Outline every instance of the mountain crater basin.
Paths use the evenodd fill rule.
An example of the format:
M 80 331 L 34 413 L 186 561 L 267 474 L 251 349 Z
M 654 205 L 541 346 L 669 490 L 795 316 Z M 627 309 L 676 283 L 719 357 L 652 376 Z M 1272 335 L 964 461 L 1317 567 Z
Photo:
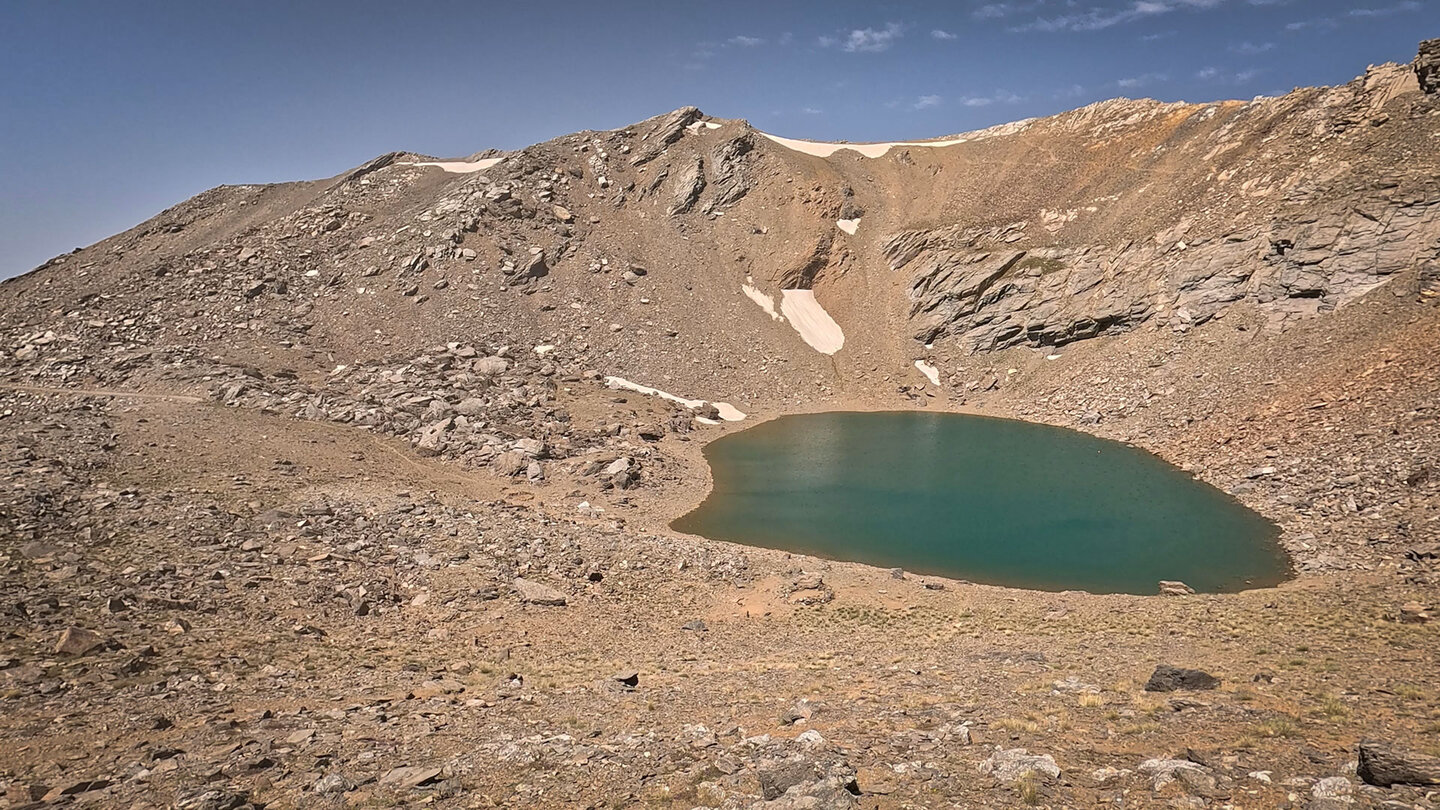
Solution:
M 1291 576 L 1290 562 L 1278 542 L 1279 528 L 1232 497 L 1139 448 L 1064 428 L 993 417 L 927 412 L 835 412 L 782 417 L 712 441 L 703 452 L 712 470 L 713 488 L 701 506 L 673 522 L 674 530 L 715 539 L 982 583 L 1038 590 L 1077 590 L 1099 593 L 1157 594 L 1160 580 L 1180 580 L 1199 592 L 1223 593 L 1276 585 Z

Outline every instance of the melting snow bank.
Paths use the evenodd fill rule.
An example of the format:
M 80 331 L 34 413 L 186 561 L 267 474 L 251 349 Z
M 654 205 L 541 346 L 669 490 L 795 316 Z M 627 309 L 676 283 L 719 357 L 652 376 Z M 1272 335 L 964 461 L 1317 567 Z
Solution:
M 882 157 L 893 147 L 943 147 L 1012 134 L 1025 130 L 1037 119 L 1031 118 L 964 133 L 947 139 L 907 142 L 856 143 L 818 142 L 786 138 L 762 132 L 758 133 L 768 139 L 793 150 L 823 158 L 827 158 L 842 149 L 848 149 L 868 158 Z
M 964 137 L 945 140 L 913 142 L 900 142 L 866 143 L 862 144 L 818 142 L 785 138 L 761 132 L 762 136 L 793 150 L 819 157 L 826 158 L 843 149 L 848 149 L 868 158 L 876 158 L 884 156 L 892 147 L 944 147 L 968 142 L 969 138 Z
M 433 166 L 441 169 L 445 172 L 467 174 L 485 170 L 499 163 L 503 158 L 488 158 L 475 161 L 437 161 L 408 163 L 403 165 L 424 166 Z
M 921 360 L 917 360 L 913 362 L 915 366 L 935 387 L 940 387 L 940 376 L 938 368 Z
M 841 219 L 836 221 L 837 227 L 848 235 L 854 235 L 857 231 L 861 221 L 860 217 L 855 219 Z
M 627 390 L 647 395 L 656 396 L 676 403 L 688 408 L 695 409 L 708 403 L 704 400 L 691 400 L 682 398 L 660 390 L 640 385 L 616 376 L 607 376 L 604 381 L 607 387 L 618 390 Z M 747 416 L 728 403 L 720 402 L 713 402 L 722 420 L 729 421 L 741 421 Z M 701 421 L 713 424 L 715 423 L 702 417 L 696 417 Z
M 773 298 L 750 284 L 742 284 L 742 290 L 745 295 L 761 307 L 773 319 L 779 321 L 785 320 L 775 309 Z
M 833 355 L 844 345 L 844 335 L 842 329 L 815 299 L 813 290 L 803 289 L 782 290 L 781 311 L 808 345 L 824 354 Z

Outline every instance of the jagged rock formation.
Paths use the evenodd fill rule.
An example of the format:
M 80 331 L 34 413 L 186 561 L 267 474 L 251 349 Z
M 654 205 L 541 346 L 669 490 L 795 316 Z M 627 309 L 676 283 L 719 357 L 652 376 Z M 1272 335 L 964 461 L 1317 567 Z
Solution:
M 1413 65 L 1416 74 L 1422 90 L 1427 93 L 1432 94 L 1440 93 L 1440 39 L 1431 39 L 1421 43 L 1418 56 Z
M 951 335 L 972 351 L 989 351 L 1023 343 L 1035 346 L 1058 346 L 1113 331 L 1124 331 L 1155 320 L 1180 331 L 1221 315 L 1238 302 L 1262 305 L 1272 325 L 1280 327 L 1292 316 L 1313 315 L 1343 306 L 1398 275 L 1440 257 L 1440 183 L 1421 188 L 1379 190 L 1298 212 L 1265 226 L 1208 238 L 1189 236 L 1185 225 L 1157 235 L 1150 241 L 1116 246 L 1007 248 L 1017 228 L 963 229 L 900 233 L 883 246 L 892 269 L 911 272 L 909 294 L 916 339 L 929 344 Z
M 1409 72 L 1387 65 L 1348 86 L 1227 107 L 1154 105 L 1103 111 L 1098 107 L 1030 127 L 1064 131 L 1103 113 L 1101 149 L 1137 137 L 1150 122 L 1194 130 L 1185 140 L 1174 135 L 1145 152 L 1132 152 L 1136 174 L 1165 176 L 1169 192 L 1195 206 L 1149 234 L 1112 223 L 1084 230 L 1085 221 L 1104 218 L 1107 207 L 1133 208 L 1126 198 L 1160 191 L 1150 183 L 1037 212 L 1033 218 L 980 227 L 969 223 L 896 233 L 881 246 L 891 268 L 908 274 L 909 314 L 917 340 L 928 343 L 954 337 L 968 351 L 991 351 L 1013 345 L 1056 346 L 1149 323 L 1182 330 L 1223 314 L 1235 304 L 1256 303 L 1277 329 L 1296 316 L 1333 311 L 1395 277 L 1440 257 L 1440 187 L 1415 164 L 1387 151 L 1381 156 L 1346 150 L 1343 159 L 1335 155 L 1336 139 L 1361 124 L 1367 131 L 1397 124 L 1385 106 L 1405 97 Z M 1430 107 L 1411 102 L 1405 115 L 1412 121 L 1426 120 Z M 1093 240 L 1109 230 L 1110 241 Z M 1331 167 L 1317 176 L 1316 164 Z

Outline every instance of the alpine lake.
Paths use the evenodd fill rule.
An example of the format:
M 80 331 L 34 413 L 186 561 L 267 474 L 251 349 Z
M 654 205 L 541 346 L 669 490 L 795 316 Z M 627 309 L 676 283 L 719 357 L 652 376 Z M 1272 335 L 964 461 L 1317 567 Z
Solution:
M 715 539 L 976 582 L 1039 590 L 1078 590 L 1096 593 L 1157 594 L 1160 580 L 1180 580 L 1199 592 L 1230 592 L 1275 585 L 1291 576 L 1289 560 L 1277 542 L 1279 528 L 1226 494 L 1139 448 L 1074 431 L 1040 424 L 971 415 L 916 412 L 837 412 L 783 417 L 711 442 L 704 451 L 713 475 L 713 490 L 698 508 L 673 522 L 675 530 Z

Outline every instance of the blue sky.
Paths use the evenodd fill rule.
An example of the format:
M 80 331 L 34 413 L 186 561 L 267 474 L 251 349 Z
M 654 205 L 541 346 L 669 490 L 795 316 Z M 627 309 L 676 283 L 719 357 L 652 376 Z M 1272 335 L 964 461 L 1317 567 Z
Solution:
M 489 147 L 515 148 L 577 130 L 618 127 L 685 104 L 792 137 L 885 140 L 937 136 L 1064 110 L 1118 95 L 1194 101 L 1283 93 L 1294 87 L 1345 82 L 1373 63 L 1412 60 L 1419 39 L 1440 36 L 1440 0 L 954 0 L 934 3 L 752 0 L 643 2 L 375 2 L 156 0 L 2 0 L 0 24 L 0 278 L 22 272 L 51 257 L 133 226 L 168 206 L 214 185 L 327 177 L 395 149 L 457 157 Z

